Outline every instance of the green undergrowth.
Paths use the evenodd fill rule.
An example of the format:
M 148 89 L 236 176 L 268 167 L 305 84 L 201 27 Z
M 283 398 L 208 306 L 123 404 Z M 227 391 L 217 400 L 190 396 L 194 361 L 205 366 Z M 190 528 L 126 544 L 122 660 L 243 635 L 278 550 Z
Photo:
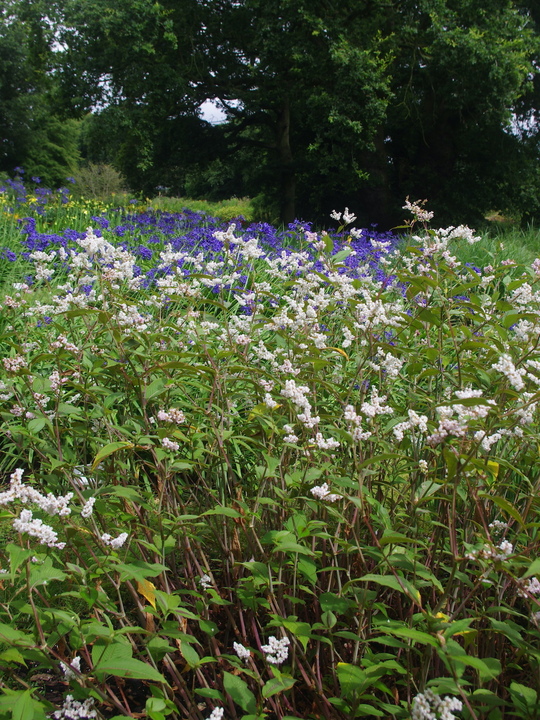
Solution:
M 2 718 L 104 718 L 290 720 L 367 718 L 538 718 L 540 613 L 538 406 L 540 379 L 540 261 L 518 266 L 498 253 L 487 255 L 489 270 L 466 266 L 456 257 L 459 246 L 475 247 L 476 236 L 466 228 L 432 231 L 415 223 L 415 239 L 392 255 L 377 249 L 383 279 L 367 266 L 363 275 L 353 278 L 345 263 L 352 249 L 317 233 L 302 239 L 315 253 L 315 261 L 299 253 L 272 259 L 260 258 L 256 241 L 224 232 L 222 258 L 165 258 L 175 271 L 145 290 L 134 275 L 135 257 L 90 232 L 71 257 L 60 282 L 48 278 L 57 256 L 36 258 L 36 285 L 15 289 L 0 313 L 0 454 L 4 487 L 0 497 L 0 657 Z M 31 680 L 47 675 L 48 687 Z

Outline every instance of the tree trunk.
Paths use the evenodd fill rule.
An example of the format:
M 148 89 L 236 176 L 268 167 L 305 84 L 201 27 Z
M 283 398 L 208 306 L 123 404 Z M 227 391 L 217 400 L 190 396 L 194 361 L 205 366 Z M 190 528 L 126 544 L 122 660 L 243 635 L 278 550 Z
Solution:
M 284 97 L 281 107 L 277 125 L 277 145 L 279 161 L 280 177 L 280 220 L 285 224 L 291 223 L 295 218 L 295 207 L 296 181 L 291 148 L 290 143 L 290 108 L 289 97 Z

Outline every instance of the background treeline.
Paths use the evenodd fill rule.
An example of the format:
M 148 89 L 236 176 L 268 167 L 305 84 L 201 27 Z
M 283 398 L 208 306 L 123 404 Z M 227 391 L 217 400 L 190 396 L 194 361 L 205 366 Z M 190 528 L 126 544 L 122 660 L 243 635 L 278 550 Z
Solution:
M 490 210 L 503 210 L 528 221 L 540 218 L 539 111 L 540 8 L 536 0 L 101 0 L 0 0 L 0 171 L 11 172 L 17 164 L 52 187 L 65 183 L 65 178 L 87 163 L 109 163 L 124 175 L 130 190 L 152 197 L 160 192 L 217 200 L 234 195 L 255 197 L 266 213 L 290 222 L 295 216 L 318 220 L 335 207 L 351 206 L 364 222 L 389 226 L 400 220 L 404 197 L 427 197 L 441 224 L 453 217 L 476 223 Z M 227 122 L 213 126 L 201 118 L 200 104 L 215 97 L 227 111 Z

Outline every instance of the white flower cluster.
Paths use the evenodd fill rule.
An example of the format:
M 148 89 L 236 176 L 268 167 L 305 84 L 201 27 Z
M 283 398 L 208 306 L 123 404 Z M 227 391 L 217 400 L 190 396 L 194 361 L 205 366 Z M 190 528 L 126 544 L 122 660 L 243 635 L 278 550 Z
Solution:
M 116 315 L 116 319 L 119 325 L 125 329 L 132 328 L 142 332 L 149 327 L 148 318 L 140 314 L 136 306 L 122 303 Z
M 510 355 L 505 353 L 500 357 L 498 362 L 492 365 L 491 367 L 505 375 L 514 389 L 518 391 L 522 390 L 525 386 L 522 376 L 527 374 L 527 372 L 524 368 L 516 369 Z
M 358 442 L 366 440 L 372 435 L 371 431 L 363 431 L 362 426 L 361 428 L 362 417 L 357 414 L 353 405 L 347 405 L 344 409 L 344 418 L 347 422 L 349 426 L 349 432 L 351 433 L 353 440 Z
M 279 406 L 279 404 L 272 397 L 270 393 L 266 393 L 264 398 L 264 402 L 266 406 L 270 409 L 273 409 Z
M 79 351 L 78 347 L 69 341 L 65 335 L 61 334 L 57 336 L 57 340 L 50 343 L 50 348 L 54 350 L 54 349 L 58 349 L 62 348 L 74 353 L 78 353 Z
M 45 512 L 50 515 L 68 516 L 72 511 L 69 507 L 69 503 L 73 497 L 73 493 L 69 493 L 64 496 L 54 496 L 51 492 L 46 496 L 30 486 L 22 484 L 22 478 L 24 471 L 21 469 L 17 469 L 10 475 L 10 489 L 0 493 L 0 505 L 4 505 L 19 499 L 24 504 L 34 503 Z
M 57 395 L 61 387 L 61 386 L 67 382 L 67 378 L 62 378 L 57 369 L 50 374 L 49 379 L 51 388 Z
M 225 709 L 216 707 L 212 712 L 210 716 L 206 719 L 209 720 L 222 720 L 224 714 L 224 710 Z
M 470 560 L 482 559 L 494 561 L 505 561 L 513 552 L 513 545 L 509 542 L 504 540 L 496 547 L 485 544 L 480 550 L 474 550 L 466 555 L 465 557 Z
M 20 516 L 13 521 L 13 528 L 18 532 L 27 534 L 38 539 L 40 543 L 45 544 L 50 547 L 56 547 L 62 550 L 65 546 L 65 542 L 58 542 L 58 535 L 51 527 L 43 523 L 41 519 L 34 519 L 31 511 L 26 509 L 21 511 Z
M 261 648 L 266 657 L 265 658 L 268 662 L 274 665 L 278 665 L 281 664 L 287 660 L 288 656 L 290 641 L 288 637 L 285 637 L 280 640 L 271 635 L 269 638 L 268 644 L 261 646 Z
M 494 534 L 499 534 L 505 531 L 508 527 L 508 523 L 507 523 L 497 519 L 492 522 L 488 526 Z
M 440 443 L 450 435 L 457 437 L 464 437 L 467 431 L 467 417 L 459 416 L 457 419 L 452 417 L 454 414 L 456 406 L 440 406 L 435 410 L 439 416 L 439 423 L 438 427 L 434 433 L 428 437 L 426 441 L 429 446 L 434 446 Z
M 93 513 L 93 509 L 96 499 L 95 497 L 90 497 L 84 505 L 81 511 L 81 517 L 85 518 L 89 518 Z
M 339 222 L 342 218 L 344 225 L 350 224 L 356 220 L 356 216 L 349 212 L 348 208 L 346 207 L 343 214 L 338 212 L 334 210 L 330 213 L 330 217 L 334 219 Z
M 291 379 L 286 381 L 285 386 L 281 391 L 281 395 L 292 400 L 292 402 L 296 405 L 297 409 L 302 410 L 297 416 L 299 421 L 303 423 L 307 427 L 313 428 L 320 420 L 319 416 L 312 417 L 311 412 L 311 405 L 306 396 L 310 389 L 306 386 L 297 386 L 295 380 Z
M 237 225 L 231 224 L 226 232 L 220 231 L 214 232 L 214 237 L 224 244 L 226 252 L 229 252 L 231 246 L 236 246 L 239 254 L 247 261 L 265 256 L 264 251 L 258 247 L 258 239 L 253 237 L 246 240 L 234 236 L 234 231 Z
M 199 585 L 200 585 L 202 589 L 206 590 L 212 587 L 212 578 L 207 574 L 203 574 L 200 579 L 199 581 Z
M 526 585 L 524 580 L 521 582 L 522 590 L 518 591 L 521 596 L 525 597 L 529 594 L 534 595 L 540 595 L 540 581 L 535 577 L 529 578 Z
M 379 397 L 377 388 L 373 387 L 371 395 L 370 402 L 363 402 L 361 406 L 361 411 L 367 418 L 373 418 L 378 415 L 387 414 L 391 414 L 395 411 L 389 406 L 383 404 L 387 401 L 387 396 L 383 396 Z
M 340 446 L 340 442 L 333 438 L 329 438 L 325 439 L 321 433 L 317 431 L 315 438 L 315 443 L 319 449 L 327 450 L 336 449 Z
M 178 451 L 180 446 L 177 442 L 173 441 L 166 437 L 164 437 L 161 441 L 162 447 L 169 450 L 174 451 Z
M 342 498 L 339 495 L 330 493 L 328 484 L 324 483 L 323 485 L 319 486 L 315 486 L 310 489 L 311 494 L 318 499 L 323 500 L 330 502 L 334 502 Z
M 433 218 L 434 213 L 426 211 L 422 206 L 428 201 L 426 200 L 419 200 L 411 203 L 407 197 L 405 204 L 402 208 L 409 210 L 414 217 L 416 221 L 423 222 L 423 223 L 428 222 Z
M 72 670 L 75 669 L 79 673 L 82 671 L 80 666 L 81 662 L 81 658 L 77 655 L 70 663 L 69 665 L 63 662 L 60 663 L 60 666 L 64 674 L 66 680 L 77 679 L 77 674 Z
M 6 357 L 2 359 L 2 361 L 7 372 L 15 373 L 22 368 L 27 367 L 28 363 L 24 357 L 19 355 L 12 357 Z
M 118 549 L 122 547 L 125 543 L 128 537 L 128 533 L 123 532 L 116 538 L 112 538 L 112 536 L 106 533 L 102 534 L 100 539 L 104 544 L 109 546 L 114 549 Z
M 251 656 L 251 652 L 245 647 L 241 643 L 233 642 L 233 648 L 238 657 L 246 662 Z
M 79 720 L 95 718 L 97 717 L 97 713 L 93 706 L 94 706 L 94 699 L 90 697 L 83 702 L 75 701 L 72 695 L 67 695 L 64 701 L 63 706 L 60 710 L 54 712 L 53 717 L 57 720 Z
M 420 693 L 413 699 L 411 720 L 455 720 L 454 712 L 458 712 L 462 710 L 462 703 L 459 699 L 449 696 L 442 698 L 434 693 L 432 690 L 428 689 L 424 693 Z
M 184 413 L 180 410 L 176 408 L 171 408 L 167 411 L 161 410 L 158 413 L 158 419 L 161 421 L 171 422 L 177 424 L 181 424 L 185 423 L 186 419 Z
M 427 424 L 428 418 L 424 415 L 418 415 L 414 410 L 410 409 L 408 411 L 409 420 L 396 424 L 392 429 L 397 441 L 399 442 L 404 438 L 404 433 L 413 429 L 414 428 L 418 428 L 423 434 L 427 433 Z M 426 464 L 426 471 L 427 469 L 427 462 Z M 419 461 L 422 462 L 426 461 Z

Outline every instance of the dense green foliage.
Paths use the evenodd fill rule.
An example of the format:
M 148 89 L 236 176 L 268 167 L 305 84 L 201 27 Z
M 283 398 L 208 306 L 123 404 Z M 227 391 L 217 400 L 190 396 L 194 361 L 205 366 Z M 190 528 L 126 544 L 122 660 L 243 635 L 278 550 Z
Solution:
M 0 526 L 5 542 L 0 552 L 0 718 L 138 717 L 151 719 L 336 720 L 365 717 L 532 720 L 538 716 L 540 613 L 538 426 L 540 259 L 525 267 L 497 252 L 485 267 L 469 267 L 456 260 L 454 246 L 477 241 L 468 227 L 433 231 L 422 226 L 423 209 L 416 205 L 409 246 L 392 253 L 391 238 L 351 229 L 352 215 L 334 214 L 348 232 L 321 234 L 295 228 L 294 249 L 264 244 L 269 228 L 213 230 L 203 217 L 140 214 L 141 223 L 95 215 L 99 230 L 76 234 L 67 215 L 65 232 L 54 236 L 34 229 L 47 215 L 37 215 L 24 225 L 34 281 L 28 285 L 26 265 L 2 301 L 0 382 L 1 468 L 7 484 L 0 496 Z M 50 693 L 56 677 L 63 698 Z
M 525 3 L 436 0 L 382 2 L 282 0 L 165 1 L 158 3 L 65 0 L 66 28 L 62 37 L 68 49 L 61 59 L 66 92 L 82 108 L 94 102 L 100 86 L 107 93 L 107 108 L 87 120 L 88 158 L 113 161 L 126 175 L 133 187 L 151 194 L 159 184 L 175 193 L 219 197 L 260 193 L 290 222 L 294 216 L 325 217 L 338 202 L 359 207 L 365 222 L 395 223 L 403 197 L 429 195 L 433 207 L 447 219 L 452 211 L 476 220 L 490 209 L 511 209 L 529 217 L 538 216 L 538 144 L 534 113 L 538 107 L 536 80 L 539 40 L 534 7 Z M 206 98 L 218 98 L 227 112 L 227 123 L 212 128 L 194 113 Z M 94 140 L 105 135 L 111 139 L 108 148 Z
M 0 4 L 0 172 L 12 172 L 15 166 L 24 166 L 28 176 L 38 177 L 49 186 L 56 187 L 65 184 L 66 178 L 76 169 L 79 158 L 78 137 L 78 122 L 67 119 L 61 114 L 55 94 L 57 87 L 51 72 L 51 45 L 53 41 L 53 30 L 48 27 L 38 6 L 32 3 L 3 0 Z
M 159 192 L 214 200 L 234 196 L 257 196 L 270 213 L 288 223 L 296 216 L 322 221 L 336 204 L 355 206 L 365 223 L 379 222 L 388 227 L 399 221 L 402 197 L 427 195 L 442 222 L 456 212 L 475 223 L 489 210 L 502 210 L 528 221 L 539 216 L 538 74 L 539 28 L 536 4 L 517 0 L 402 0 L 363 2 L 356 0 L 132 0 L 53 0 L 3 0 L 0 34 L 0 128 L 2 139 L 0 169 L 11 171 L 16 164 L 54 184 L 62 184 L 77 162 L 76 133 L 84 163 L 111 164 L 126 178 L 131 189 L 152 197 Z M 226 112 L 226 121 L 215 126 L 202 119 L 200 108 L 207 99 L 215 99 Z M 66 121 L 70 117 L 80 118 L 80 127 Z

